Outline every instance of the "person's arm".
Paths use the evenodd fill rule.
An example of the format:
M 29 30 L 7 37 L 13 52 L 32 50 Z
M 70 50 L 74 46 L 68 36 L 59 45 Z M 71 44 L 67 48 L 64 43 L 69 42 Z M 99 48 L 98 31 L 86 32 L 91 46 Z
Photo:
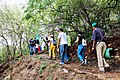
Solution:
M 95 48 L 95 45 L 96 41 L 94 39 L 93 41 L 92 50 L 96 49 Z
M 57 48 L 59 48 L 61 38 L 61 34 L 59 32 L 57 43 Z
M 60 42 L 60 38 L 58 38 L 57 44 L 57 48 L 59 48 Z
M 75 42 L 76 44 L 79 40 L 79 37 L 77 35 L 77 38 Z
M 52 43 L 52 39 L 50 40 L 49 41 L 50 47 Z
M 92 50 L 94 50 L 96 46 L 95 47 L 96 41 L 96 36 L 95 31 L 93 31 L 92 36 L 92 42 L 93 40 L 92 46 Z

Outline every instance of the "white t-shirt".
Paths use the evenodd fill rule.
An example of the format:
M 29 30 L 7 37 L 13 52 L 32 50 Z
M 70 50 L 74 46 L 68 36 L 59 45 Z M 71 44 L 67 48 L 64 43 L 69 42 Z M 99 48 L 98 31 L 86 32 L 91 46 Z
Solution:
M 42 50 L 44 50 L 44 48 L 46 45 L 46 44 L 43 40 L 41 47 L 42 45 Z
M 39 46 L 37 43 L 35 47 L 38 48 Z
M 53 44 L 53 38 L 50 39 L 51 44 Z
M 50 36 L 49 35 L 48 40 L 51 40 Z M 48 42 L 48 46 L 50 46 L 50 42 Z
M 60 37 L 60 45 L 67 44 L 68 44 L 67 40 L 67 36 L 66 33 L 62 32 L 60 32 L 58 36 L 59 39 Z

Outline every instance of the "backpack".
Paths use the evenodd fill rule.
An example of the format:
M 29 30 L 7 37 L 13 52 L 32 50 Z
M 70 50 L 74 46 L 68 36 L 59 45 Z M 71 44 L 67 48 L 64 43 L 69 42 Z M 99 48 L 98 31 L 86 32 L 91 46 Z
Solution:
M 87 46 L 87 43 L 85 39 L 82 39 L 82 44 L 83 46 Z

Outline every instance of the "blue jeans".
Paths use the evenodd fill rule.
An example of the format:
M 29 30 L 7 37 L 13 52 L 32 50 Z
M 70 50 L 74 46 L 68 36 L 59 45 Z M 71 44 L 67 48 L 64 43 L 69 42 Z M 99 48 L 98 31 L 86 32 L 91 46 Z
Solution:
M 78 50 L 77 54 L 80 61 L 83 61 L 84 59 L 84 53 L 85 47 L 81 44 L 79 45 L 78 46 Z
M 33 55 L 34 51 L 34 47 L 30 46 L 30 55 Z
M 35 48 L 35 53 L 38 53 L 38 48 Z
M 60 45 L 60 50 L 61 62 L 64 63 L 64 58 L 67 62 L 68 60 L 68 58 L 66 53 L 67 51 L 67 44 L 62 44 L 64 45 Z

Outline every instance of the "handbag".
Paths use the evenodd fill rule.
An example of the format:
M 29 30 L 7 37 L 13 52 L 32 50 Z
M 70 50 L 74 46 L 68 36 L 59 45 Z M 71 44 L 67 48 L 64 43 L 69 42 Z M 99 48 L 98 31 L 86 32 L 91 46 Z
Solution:
M 87 46 L 87 43 L 85 39 L 82 39 L 82 44 L 83 46 Z

